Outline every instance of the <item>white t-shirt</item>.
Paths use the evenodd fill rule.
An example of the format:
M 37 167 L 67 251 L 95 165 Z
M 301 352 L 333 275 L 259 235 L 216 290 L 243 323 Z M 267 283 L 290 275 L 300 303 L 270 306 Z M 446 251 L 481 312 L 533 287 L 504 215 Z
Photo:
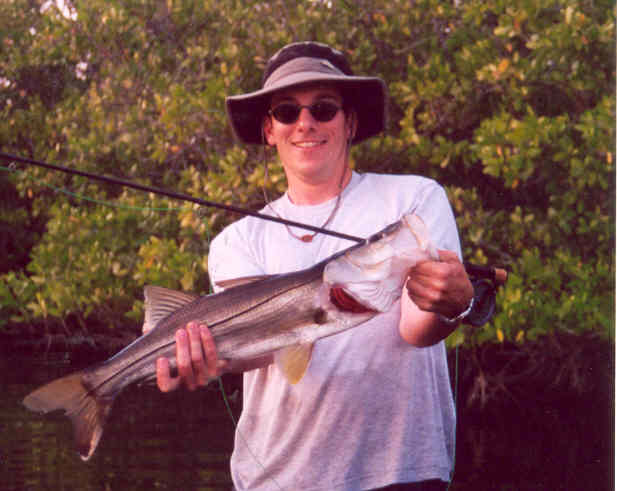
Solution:
M 306 373 L 299 383 L 291 386 L 274 365 L 244 373 L 243 411 L 238 423 L 231 463 L 232 479 L 237 490 L 285 490 L 322 491 L 371 489 L 399 482 L 410 482 L 438 478 L 448 482 L 454 454 L 455 415 L 444 342 L 425 348 L 416 348 L 403 341 L 399 335 L 400 301 L 392 309 L 351 330 L 317 341 Z M 436 248 L 460 252 L 459 239 L 453 214 L 444 191 L 435 181 L 422 177 L 354 173 L 342 196 L 339 208 L 328 228 L 355 236 L 367 237 L 412 211 L 424 219 Z M 283 273 L 308 267 L 354 243 L 319 233 L 309 244 L 291 237 L 284 225 L 248 217 L 229 226 L 212 241 L 209 258 L 209 273 L 213 281 L 253 275 Z M 331 213 L 336 199 L 314 206 L 296 206 L 285 195 L 271 205 L 279 215 L 290 220 L 321 226 Z M 296 235 L 307 234 L 304 229 L 293 229 Z M 272 213 L 267 207 L 261 212 Z

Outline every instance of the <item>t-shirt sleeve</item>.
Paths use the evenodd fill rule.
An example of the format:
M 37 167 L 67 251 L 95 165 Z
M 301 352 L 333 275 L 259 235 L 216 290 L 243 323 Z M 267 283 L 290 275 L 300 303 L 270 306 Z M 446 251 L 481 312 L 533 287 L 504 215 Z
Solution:
M 443 187 L 433 181 L 422 194 L 422 198 L 415 211 L 418 216 L 420 216 L 427 226 L 433 243 L 439 249 L 443 249 L 452 251 L 458 254 L 460 260 L 462 255 L 459 236 L 453 211 Z
M 221 281 L 251 276 L 264 274 L 263 268 L 258 263 L 250 246 L 250 240 L 244 237 L 238 227 L 234 223 L 215 237 L 211 243 L 208 258 L 208 271 L 211 283 L 215 293 L 223 289 L 216 283 Z

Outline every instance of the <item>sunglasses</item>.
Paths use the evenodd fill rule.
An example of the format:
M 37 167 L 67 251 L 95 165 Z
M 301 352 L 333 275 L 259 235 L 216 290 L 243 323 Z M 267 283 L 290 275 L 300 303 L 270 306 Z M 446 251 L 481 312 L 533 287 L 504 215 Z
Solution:
M 301 111 L 303 108 L 307 108 L 315 120 L 321 122 L 327 122 L 332 120 L 341 108 L 341 107 L 332 102 L 324 101 L 319 101 L 309 105 L 301 105 L 289 102 L 279 104 L 274 108 L 269 110 L 269 113 L 278 121 L 284 124 L 291 124 L 297 121 Z

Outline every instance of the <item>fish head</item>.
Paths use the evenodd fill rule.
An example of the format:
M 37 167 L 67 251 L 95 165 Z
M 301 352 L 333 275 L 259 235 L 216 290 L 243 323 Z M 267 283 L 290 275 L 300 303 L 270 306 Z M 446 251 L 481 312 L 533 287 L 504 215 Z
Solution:
M 408 214 L 368 239 L 364 245 L 350 249 L 327 264 L 324 269 L 323 280 L 330 289 L 340 288 L 349 296 L 368 309 L 380 312 L 388 311 L 400 297 L 403 285 L 409 270 L 420 262 L 438 258 L 437 252 L 430 239 L 428 231 L 423 221 L 416 214 Z

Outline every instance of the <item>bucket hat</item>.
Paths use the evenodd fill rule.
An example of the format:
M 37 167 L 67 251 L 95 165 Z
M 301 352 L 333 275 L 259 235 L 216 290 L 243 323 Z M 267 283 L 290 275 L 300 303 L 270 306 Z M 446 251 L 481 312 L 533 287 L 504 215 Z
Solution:
M 383 80 L 376 77 L 355 76 L 352 71 L 343 53 L 324 44 L 315 42 L 301 42 L 287 45 L 281 49 L 268 60 L 262 79 L 262 88 L 254 92 L 226 97 L 226 107 L 229 119 L 234 132 L 238 139 L 247 144 L 263 144 L 262 127 L 263 118 L 267 113 L 272 95 L 280 90 L 316 82 L 333 82 L 340 88 L 345 106 L 354 108 L 357 115 L 357 128 L 352 143 L 358 143 L 382 131 L 385 126 L 387 89 Z

